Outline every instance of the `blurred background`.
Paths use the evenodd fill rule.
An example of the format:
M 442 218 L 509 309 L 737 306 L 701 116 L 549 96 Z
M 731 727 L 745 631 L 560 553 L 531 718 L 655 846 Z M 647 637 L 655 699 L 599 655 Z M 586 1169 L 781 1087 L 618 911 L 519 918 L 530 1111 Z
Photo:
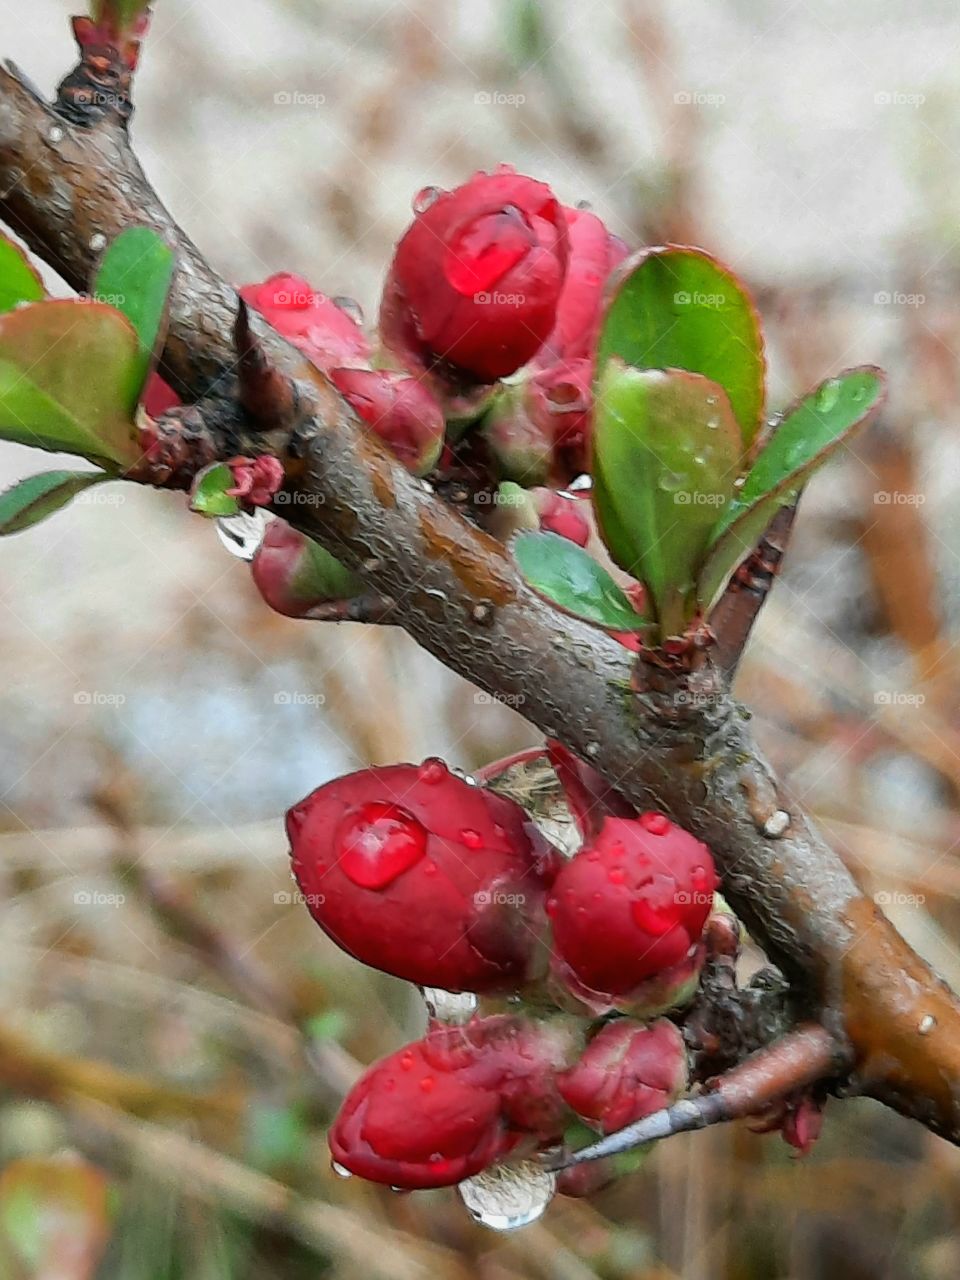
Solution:
M 537 740 L 519 716 L 452 676 L 395 630 L 287 622 L 259 604 L 246 569 L 175 496 L 115 485 L 93 490 L 49 523 L 0 545 L 0 1231 L 64 1243 L 56 1280 L 297 1280 L 304 1278 L 623 1280 L 953 1280 L 960 1272 L 960 1153 L 870 1102 L 833 1104 L 814 1154 L 798 1162 L 780 1141 L 733 1127 L 671 1140 L 636 1173 L 590 1201 L 557 1200 L 536 1226 L 502 1237 L 473 1224 L 452 1191 L 401 1196 L 331 1173 L 323 1134 L 338 1097 L 364 1064 L 422 1032 L 423 1008 L 411 987 L 360 968 L 326 941 L 293 896 L 280 814 L 315 785 L 354 766 L 440 754 L 466 770 Z M 804 500 L 786 570 L 756 633 L 738 683 L 766 750 L 901 931 L 960 988 L 960 723 L 956 640 L 960 623 L 960 131 L 957 14 L 952 0 L 440 0 L 160 0 L 138 80 L 135 142 L 154 185 L 218 270 L 240 284 L 285 268 L 375 314 L 381 274 L 420 187 L 454 184 L 502 160 L 551 183 L 565 204 L 587 200 L 628 243 L 697 242 L 726 259 L 754 288 L 767 326 L 773 407 L 846 365 L 872 361 L 889 369 L 893 392 L 885 420 L 814 481 Z M 0 11 L 3 49 L 48 93 L 73 62 L 66 3 L 37 0 Z M 3 484 L 39 469 L 35 454 L 0 445 Z M 86 1163 L 45 1164 L 66 1150 Z

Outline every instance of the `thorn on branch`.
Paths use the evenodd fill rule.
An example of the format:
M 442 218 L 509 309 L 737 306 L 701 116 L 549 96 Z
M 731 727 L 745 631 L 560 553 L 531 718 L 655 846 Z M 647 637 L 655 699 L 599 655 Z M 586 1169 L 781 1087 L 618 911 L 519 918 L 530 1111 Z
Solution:
M 299 398 L 295 383 L 272 364 L 261 341 L 250 325 L 249 308 L 241 299 L 234 327 L 234 340 L 238 356 L 239 399 L 242 406 L 253 420 L 253 424 L 265 430 L 294 424 L 298 416 Z
M 138 63 L 140 47 L 149 26 L 148 4 L 131 16 L 119 16 L 116 4 L 106 1 L 95 6 L 94 17 L 77 16 L 72 19 L 72 30 L 80 51 L 80 61 L 58 86 L 57 110 L 79 126 L 90 126 L 113 117 L 125 125 L 133 113 L 131 95 L 133 76 Z
M 797 510 L 797 502 L 778 511 L 754 550 L 737 570 L 709 620 L 717 639 L 713 659 L 729 680 L 733 677 L 745 648 L 754 624 L 779 572 L 789 540 Z

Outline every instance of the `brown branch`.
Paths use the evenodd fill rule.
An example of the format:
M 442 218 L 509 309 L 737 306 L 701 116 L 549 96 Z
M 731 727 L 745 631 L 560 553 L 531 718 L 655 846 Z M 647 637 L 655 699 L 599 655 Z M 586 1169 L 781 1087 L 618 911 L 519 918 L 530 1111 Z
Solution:
M 630 694 L 630 657 L 614 640 L 553 610 L 524 586 L 502 544 L 471 526 L 390 458 L 377 440 L 361 428 L 327 383 L 270 329 L 259 334 L 272 359 L 295 378 L 310 413 L 293 436 L 221 431 L 200 417 L 190 449 L 181 440 L 181 484 L 190 471 L 189 454 L 224 457 L 273 449 L 285 461 L 292 486 L 311 499 L 281 511 L 361 573 L 373 590 L 395 601 L 395 619 L 430 652 L 491 693 L 522 695 L 524 712 L 546 735 L 562 739 L 637 807 L 661 807 L 713 847 L 730 901 L 753 934 L 833 1036 L 850 1044 L 854 1064 L 850 1086 L 871 1094 L 960 1143 L 960 1004 L 887 922 L 776 780 L 747 734 L 744 716 L 709 663 L 692 675 L 651 672 L 647 692 Z M 128 224 L 150 223 L 176 247 L 179 261 L 163 368 L 181 390 L 234 392 L 232 335 L 237 296 L 209 268 L 159 203 L 130 151 L 122 127 L 109 121 L 84 129 L 73 128 L 8 71 L 0 79 L 0 213 L 70 283 L 84 288 L 102 243 Z

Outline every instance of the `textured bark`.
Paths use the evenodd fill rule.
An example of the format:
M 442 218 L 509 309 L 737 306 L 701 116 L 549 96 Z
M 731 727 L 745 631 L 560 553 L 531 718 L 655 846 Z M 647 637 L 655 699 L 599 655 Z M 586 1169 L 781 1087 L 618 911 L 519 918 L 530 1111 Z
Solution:
M 179 262 L 162 370 L 182 392 L 220 397 L 168 420 L 166 465 L 139 466 L 131 478 L 181 487 L 209 458 L 274 450 L 286 463 L 294 499 L 277 510 L 361 572 L 373 592 L 394 602 L 390 617 L 445 663 L 491 693 L 507 694 L 544 733 L 565 742 L 637 806 L 661 808 L 713 847 L 730 902 L 769 955 L 792 980 L 800 1006 L 831 1032 L 853 1062 L 848 1088 L 872 1094 L 960 1143 L 960 1005 L 860 890 L 843 864 L 784 792 L 749 738 L 746 712 L 731 699 L 720 674 L 708 663 L 690 675 L 677 675 L 652 667 L 634 672 L 630 655 L 607 636 L 559 613 L 524 586 L 504 546 L 471 525 L 392 460 L 373 436 L 363 430 L 323 378 L 274 332 L 255 320 L 265 353 L 295 379 L 302 420 L 293 432 L 246 429 L 235 407 L 233 332 L 238 300 L 176 227 L 147 184 L 117 122 L 72 126 L 10 73 L 0 73 L 0 215 L 75 287 L 84 288 L 104 241 L 132 222 L 153 225 L 177 250 Z

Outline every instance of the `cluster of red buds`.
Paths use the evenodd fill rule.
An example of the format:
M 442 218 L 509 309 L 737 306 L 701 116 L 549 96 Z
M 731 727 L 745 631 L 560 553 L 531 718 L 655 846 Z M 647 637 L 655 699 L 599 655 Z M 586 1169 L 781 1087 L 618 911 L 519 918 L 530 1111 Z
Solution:
M 558 483 L 585 470 L 592 400 L 593 354 L 600 321 L 603 291 L 612 272 L 628 253 L 627 247 L 590 211 L 562 206 L 548 186 L 501 165 L 494 173 L 479 173 L 451 192 L 428 189 L 415 202 L 416 218 L 398 245 L 384 292 L 380 315 L 381 341 L 402 366 L 428 373 L 442 389 L 500 383 L 484 407 L 482 434 L 491 458 L 501 476 L 525 485 Z
M 426 987 L 478 995 L 477 1009 L 463 1026 L 432 1024 L 425 1037 L 371 1067 L 353 1088 L 329 1135 L 334 1159 L 347 1170 L 396 1187 L 419 1188 L 455 1184 L 502 1159 L 556 1146 L 578 1124 L 607 1133 L 670 1104 L 686 1086 L 687 1066 L 682 1034 L 669 1014 L 693 995 L 703 957 L 701 938 L 717 884 L 708 848 L 660 813 L 605 817 L 570 859 L 551 846 L 520 804 L 452 773 L 441 760 L 365 769 L 323 785 L 288 812 L 287 821 L 294 874 L 314 919 L 343 950 L 374 968 Z

